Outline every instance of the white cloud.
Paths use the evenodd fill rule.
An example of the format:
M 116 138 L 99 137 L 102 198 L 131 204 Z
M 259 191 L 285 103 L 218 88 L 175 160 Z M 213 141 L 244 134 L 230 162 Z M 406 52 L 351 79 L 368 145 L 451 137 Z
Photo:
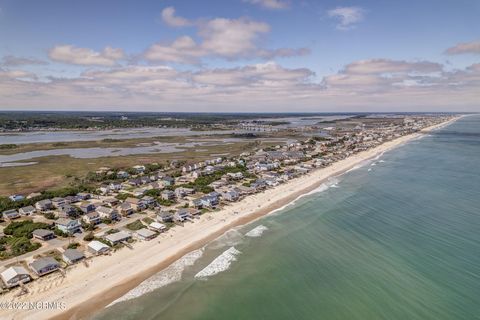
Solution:
M 6 55 L 0 63 L 0 65 L 7 66 L 12 66 L 33 65 L 44 65 L 49 64 L 45 61 L 34 58 L 22 57 L 18 57 L 11 55 Z
M 364 19 L 365 14 L 365 10 L 359 7 L 352 6 L 350 7 L 339 7 L 332 9 L 327 12 L 329 16 L 338 20 L 337 29 L 342 30 L 348 30 L 354 28 L 356 24 Z
M 88 48 L 78 48 L 71 45 L 59 45 L 49 50 L 49 56 L 52 60 L 65 63 L 89 66 L 89 65 L 106 66 L 113 66 L 117 64 L 119 60 L 123 59 L 125 56 L 123 50 L 109 47 L 104 48 L 103 52 L 97 52 Z
M 234 19 L 216 18 L 201 25 L 199 31 L 199 36 L 203 39 L 202 48 L 208 52 L 224 57 L 231 58 L 235 58 L 241 56 L 248 56 L 254 54 L 257 48 L 256 42 L 261 35 L 269 32 L 270 28 L 268 24 L 244 18 Z
M 480 92 L 480 64 L 474 64 L 462 70 L 445 71 L 441 65 L 425 61 L 410 61 L 379 59 L 353 61 L 338 72 L 317 80 L 313 71 L 306 68 L 286 68 L 275 62 L 259 63 L 232 68 L 200 69 L 193 72 L 166 66 L 118 66 L 108 69 L 89 70 L 76 77 L 66 79 L 51 77 L 49 81 L 39 80 L 33 75 L 21 70 L 12 71 L 0 69 L 0 96 L 4 105 L 22 108 L 35 108 L 42 107 L 70 109 L 76 107 L 94 110 L 105 108 L 105 101 L 116 110 L 187 111 L 248 111 L 252 112 L 269 111 L 363 111 L 396 110 L 400 111 L 441 110 L 479 110 Z
M 168 25 L 174 27 L 181 27 L 188 26 L 192 25 L 192 22 L 191 22 L 187 19 L 175 15 L 175 8 L 173 7 L 168 7 L 164 9 L 163 9 L 161 13 L 162 20 Z
M 306 48 L 286 48 L 268 49 L 260 47 L 260 39 L 270 31 L 270 26 L 266 23 L 244 18 L 235 19 L 217 18 L 209 20 L 203 21 L 197 24 L 199 41 L 195 41 L 191 36 L 182 36 L 170 43 L 157 43 L 149 47 L 142 56 L 149 61 L 154 61 L 169 62 L 191 64 L 199 64 L 204 57 L 218 57 L 230 60 L 245 58 L 251 58 L 272 59 L 276 57 L 287 57 L 305 55 L 311 52 Z
M 446 50 L 446 54 L 452 55 L 463 54 L 480 54 L 480 39 L 479 41 L 475 41 L 463 43 L 460 43 L 454 46 L 449 48 Z
M 289 7 L 289 2 L 280 0 L 244 0 L 244 2 L 245 2 L 261 6 L 262 7 L 269 9 L 278 10 L 285 9 Z

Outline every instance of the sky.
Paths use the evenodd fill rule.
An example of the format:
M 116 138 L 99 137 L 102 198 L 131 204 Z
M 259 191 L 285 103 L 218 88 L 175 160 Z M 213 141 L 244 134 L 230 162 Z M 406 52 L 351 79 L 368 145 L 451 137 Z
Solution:
M 480 112 L 480 0 L 406 0 L 400 1 L 370 0 L 358 1 L 336 0 L 154 0 L 88 0 L 76 1 L 54 0 L 0 0 L 0 110 L 42 110 L 251 112 L 459 111 Z

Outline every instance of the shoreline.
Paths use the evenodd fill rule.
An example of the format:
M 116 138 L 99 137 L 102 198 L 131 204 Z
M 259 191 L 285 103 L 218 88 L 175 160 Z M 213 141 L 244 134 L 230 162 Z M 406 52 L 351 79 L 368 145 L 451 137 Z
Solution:
M 248 224 L 290 204 L 300 197 L 318 188 L 330 178 L 344 173 L 361 163 L 417 138 L 428 132 L 445 126 L 459 119 L 459 116 L 448 121 L 423 129 L 419 132 L 400 137 L 382 144 L 369 150 L 358 153 L 324 168 L 314 170 L 306 175 L 265 191 L 224 207 L 220 211 L 203 215 L 198 221 L 174 229 L 148 242 L 134 243 L 134 252 L 130 253 L 130 249 L 124 248 L 111 256 L 95 257 L 88 268 L 81 264 L 67 270 L 66 279 L 56 275 L 48 276 L 28 285 L 32 292 L 14 301 L 63 301 L 68 310 L 7 310 L 0 312 L 0 316 L 8 316 L 12 319 L 80 319 L 89 317 L 123 295 L 146 279 L 160 271 L 189 252 L 201 248 L 234 227 Z M 13 301 L 15 290 L 4 295 L 4 301 Z M 127 270 L 133 270 L 138 269 L 130 274 L 122 274 Z M 45 285 L 51 283 L 50 288 Z

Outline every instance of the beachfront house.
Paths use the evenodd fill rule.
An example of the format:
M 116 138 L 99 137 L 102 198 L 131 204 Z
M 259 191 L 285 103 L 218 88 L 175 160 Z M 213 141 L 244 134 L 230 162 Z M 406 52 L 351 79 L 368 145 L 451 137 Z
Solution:
M 232 202 L 236 201 L 239 199 L 240 195 L 237 191 L 233 190 L 229 190 L 227 191 L 222 193 L 221 196 L 224 200 Z
M 136 165 L 132 167 L 135 171 L 137 173 L 143 173 L 146 169 L 147 168 L 143 165 Z
M 60 230 L 63 232 L 70 234 L 75 234 L 73 233 L 81 232 L 81 226 L 78 220 L 71 219 L 65 218 L 60 218 L 55 221 L 55 226 Z
M 55 271 L 59 269 L 60 267 L 59 263 L 53 258 L 51 257 L 43 257 L 33 261 L 33 262 L 29 264 L 30 268 L 39 276 L 42 276 Z
M 6 288 L 11 288 L 20 284 L 21 283 L 25 283 L 30 281 L 31 279 L 30 275 L 26 269 L 22 266 L 12 266 L 0 273 L 0 276 L 5 284 Z
M 167 222 L 173 222 L 173 214 L 167 211 L 163 211 L 157 214 L 157 221 L 160 222 L 166 223 Z
M 148 227 L 149 229 L 160 233 L 166 231 L 167 229 L 167 228 L 164 224 L 157 222 L 151 222 Z
M 76 249 L 66 249 L 62 256 L 62 259 L 69 264 L 73 264 L 80 261 L 85 258 L 85 255 L 80 251 Z
M 50 240 L 54 238 L 55 238 L 54 232 L 50 230 L 44 229 L 37 229 L 32 232 L 32 234 L 33 238 L 44 241 Z
M 128 240 L 132 237 L 130 233 L 124 231 L 120 231 L 118 232 L 106 235 L 104 238 L 113 246 L 117 244 L 121 243 Z
M 89 252 L 97 255 L 106 253 L 106 252 L 110 251 L 110 247 L 107 245 L 99 241 L 95 240 L 93 240 L 87 245 L 87 249 Z
M 202 207 L 205 207 L 212 208 L 219 204 L 219 199 L 217 195 L 209 194 L 205 196 L 200 198 L 201 203 Z
M 118 171 L 117 174 L 117 178 L 120 179 L 125 179 L 129 177 L 129 174 L 125 171 Z
M 192 217 L 189 210 L 185 208 L 182 208 L 178 210 L 177 211 L 174 215 L 174 221 L 181 222 L 183 222 L 191 218 Z
M 53 205 L 51 201 L 48 199 L 43 199 L 45 200 L 41 200 L 35 203 L 35 208 L 40 211 L 44 211 L 51 210 L 53 209 Z
M 157 236 L 157 233 L 153 231 L 146 228 L 143 228 L 136 231 L 135 236 L 137 239 L 145 241 L 151 240 Z
M 36 209 L 31 205 L 27 206 L 26 206 L 19 209 L 19 213 L 22 215 L 27 216 L 34 215 L 36 211 Z

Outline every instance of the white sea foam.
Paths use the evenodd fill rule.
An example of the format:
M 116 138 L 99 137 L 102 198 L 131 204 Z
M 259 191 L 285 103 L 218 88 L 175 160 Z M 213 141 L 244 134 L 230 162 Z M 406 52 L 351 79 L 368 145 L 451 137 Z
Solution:
M 372 171 L 372 168 L 370 168 L 367 170 L 368 172 Z
M 239 231 L 238 230 L 239 226 L 238 228 L 234 228 L 227 231 L 209 244 L 209 248 L 212 249 L 219 249 L 226 246 L 230 247 L 233 246 L 240 244 L 243 240 L 243 234 Z
M 133 299 L 153 291 L 156 289 L 181 280 L 183 272 L 187 266 L 191 266 L 202 256 L 204 249 L 199 249 L 188 253 L 158 273 L 147 279 L 121 297 L 109 304 L 107 308 L 117 303 Z
M 374 162 L 370 164 L 372 165 L 370 166 L 376 166 L 376 162 Z
M 350 169 L 345 172 L 345 173 L 349 173 L 350 172 L 358 169 L 362 167 L 364 165 L 360 164 L 357 164 L 359 165 L 356 165 Z
M 263 225 L 259 225 L 245 234 L 245 236 L 250 237 L 259 237 L 268 229 L 267 227 Z
M 210 264 L 195 275 L 195 278 L 205 279 L 206 278 L 227 270 L 230 267 L 231 263 L 237 260 L 236 256 L 242 253 L 234 247 L 231 247 L 225 251 L 211 262 Z
M 327 182 L 322 184 L 317 188 L 307 193 L 300 195 L 295 199 L 292 202 L 288 203 L 281 207 L 271 211 L 268 215 L 274 215 L 280 212 L 286 208 L 294 205 L 298 202 L 297 201 L 307 196 L 323 192 L 327 190 L 332 187 L 337 187 L 338 189 L 338 184 L 339 180 L 335 177 L 331 177 Z
M 386 161 L 384 160 L 379 160 L 380 163 L 384 163 Z

